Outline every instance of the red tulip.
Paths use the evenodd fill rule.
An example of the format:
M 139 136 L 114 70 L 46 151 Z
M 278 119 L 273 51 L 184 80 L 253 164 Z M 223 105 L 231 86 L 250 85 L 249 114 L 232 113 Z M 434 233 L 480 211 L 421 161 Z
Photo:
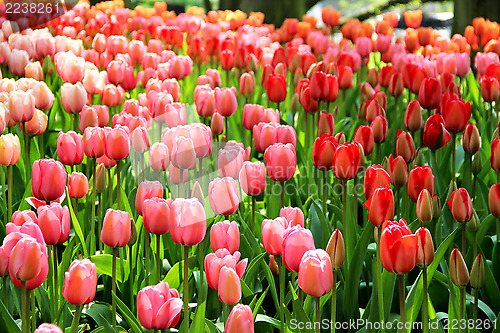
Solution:
M 430 109 L 434 109 L 438 107 L 440 102 L 441 94 L 441 85 L 439 81 L 435 78 L 427 78 L 423 80 L 419 90 L 418 100 L 423 108 Z
M 320 170 L 324 171 L 329 170 L 333 168 L 332 162 L 335 151 L 338 145 L 337 140 L 332 136 L 328 134 L 323 134 L 314 140 L 312 156 L 314 166 Z
M 432 169 L 427 165 L 425 166 L 415 166 L 410 172 L 408 179 L 408 196 L 412 201 L 416 202 L 420 193 L 423 189 L 427 189 L 431 195 L 434 194 L 434 177 L 432 173 Z
M 353 71 L 351 67 L 347 66 L 339 66 L 338 69 L 338 85 L 340 89 L 348 89 L 352 88 L 354 84 L 353 81 Z
M 320 71 L 317 71 L 313 73 L 310 81 L 311 97 L 316 100 L 324 100 L 327 98 L 329 91 L 329 87 L 326 74 L 325 73 Z
M 73 261 L 65 275 L 62 293 L 63 296 L 68 303 L 76 305 L 80 305 L 87 304 L 93 301 L 95 296 L 97 285 L 97 276 L 96 265 L 88 259 L 81 260 L 77 260 Z
M 379 82 L 381 86 L 387 88 L 389 85 L 392 75 L 398 71 L 392 66 L 386 65 L 380 69 L 379 78 Z
M 52 201 L 58 199 L 64 194 L 66 185 L 67 175 L 66 171 L 60 162 L 50 159 L 42 159 L 34 162 L 32 170 L 32 180 L 31 189 L 34 196 L 38 199 L 48 201 Z
M 253 162 L 245 161 L 243 164 L 239 174 L 239 180 L 241 188 L 244 193 L 248 195 L 254 196 L 262 194 L 265 190 L 266 184 L 266 173 L 265 164 L 259 161 Z
M 253 314 L 251 309 L 248 305 L 238 304 L 234 306 L 229 315 L 226 323 L 224 333 L 254 333 L 254 323 Z
M 392 191 L 388 185 L 383 187 L 377 187 L 369 198 L 364 205 L 369 210 L 368 217 L 369 221 L 374 225 L 379 227 L 382 223 L 391 219 L 394 217 L 394 196 Z
M 398 132 L 396 140 L 396 149 L 395 147 L 396 156 L 402 156 L 407 163 L 411 162 L 416 156 L 415 144 L 414 143 L 413 138 L 410 133 L 402 131 L 398 129 Z
M 491 148 L 491 153 L 490 162 L 492 169 L 496 171 L 500 171 L 500 139 L 496 138 L 492 141 Z
M 448 131 L 453 132 L 463 132 L 471 116 L 471 106 L 470 102 L 465 103 L 464 101 L 459 99 L 453 100 L 449 99 L 444 105 L 441 109 L 441 113 L 443 117 L 445 126 Z
M 178 324 L 183 305 L 182 301 L 177 290 L 169 287 L 168 283 L 164 282 L 161 282 L 154 286 L 148 286 L 139 291 L 137 295 L 137 315 L 144 328 L 149 329 L 154 329 L 165 330 L 173 327 Z
M 452 193 L 449 200 L 448 205 L 452 213 L 453 217 L 457 222 L 462 223 L 467 222 L 473 218 L 474 211 L 470 197 L 467 190 L 464 188 L 459 188 Z
M 360 126 L 356 129 L 355 134 L 352 142 L 356 142 L 360 143 L 363 148 L 363 149 L 365 156 L 369 155 L 372 153 L 374 146 L 374 140 L 373 131 L 371 127 L 367 125 L 363 125 L 365 126 Z
M 208 192 L 210 205 L 213 212 L 217 215 L 229 215 L 235 213 L 238 208 L 240 200 L 238 192 L 238 186 L 236 182 L 233 178 L 229 177 L 222 178 L 216 178 L 210 182 Z
M 495 184 L 491 186 L 489 191 L 488 200 L 489 207 L 491 214 L 497 218 L 499 218 L 500 216 L 500 182 L 499 184 Z
M 360 160 L 360 152 L 357 144 L 353 143 L 347 143 L 338 146 L 333 157 L 332 163 L 333 165 L 333 170 L 335 177 L 341 179 L 346 180 L 354 178 L 358 171 Z
M 187 199 L 177 198 L 172 203 L 170 207 L 171 215 L 169 221 L 170 225 L 169 227 L 171 236 L 174 243 L 181 245 L 190 246 L 195 245 L 201 242 L 205 236 L 206 232 L 206 218 L 203 206 L 196 198 Z
M 485 102 L 493 102 L 498 100 L 499 98 L 500 87 L 499 83 L 496 78 L 487 76 L 483 76 L 480 81 L 481 87 L 481 94 Z
M 135 200 L 135 208 L 139 215 L 143 215 L 143 205 L 146 200 L 157 197 L 158 198 L 163 198 L 163 185 L 158 181 L 144 181 L 139 184 L 136 195 Z
M 390 177 L 386 170 L 382 166 L 378 165 L 370 165 L 366 170 L 364 180 L 364 194 L 366 199 L 371 197 L 376 188 L 388 186 L 390 183 Z
M 305 252 L 300 263 L 298 278 L 298 285 L 307 294 L 314 297 L 319 297 L 330 292 L 333 286 L 333 273 L 330 258 L 327 252 L 321 249 L 316 249 Z
M 416 235 L 414 235 L 408 227 L 405 220 L 401 219 L 399 222 L 393 221 L 389 221 L 384 224 L 380 238 L 380 252 L 382 264 L 385 269 L 391 273 L 404 274 L 409 272 L 415 267 L 417 259 L 418 243 L 418 239 Z
M 295 226 L 287 229 L 284 234 L 283 239 L 283 248 L 282 252 L 283 256 L 283 263 L 287 269 L 294 272 L 298 272 L 301 260 L 305 252 L 315 249 L 315 246 L 313 236 L 310 230 L 306 229 L 299 225 Z
M 389 80 L 388 89 L 391 96 L 397 97 L 402 95 L 405 87 L 404 82 L 403 75 L 398 72 L 394 72 L 396 73 L 392 74 Z
M 89 189 L 89 184 L 87 178 L 83 173 L 78 172 L 74 172 L 69 175 L 68 180 L 68 196 L 72 198 L 81 198 L 85 197 L 88 193 Z
M 462 142 L 463 148 L 465 152 L 470 154 L 474 154 L 479 151 L 479 150 L 481 146 L 481 138 L 477 127 L 475 124 L 469 123 L 466 127 L 463 134 L 463 138 Z
M 409 103 L 405 113 L 404 124 L 407 129 L 411 132 L 414 132 L 419 130 L 422 126 L 422 112 L 421 107 L 418 100 L 414 100 Z
M 295 149 L 293 145 L 289 143 L 285 144 L 281 143 L 275 143 L 267 148 L 264 154 L 264 157 L 268 174 L 271 179 L 277 181 L 283 181 L 291 179 L 295 173 L 297 164 L 296 155 Z
M 450 139 L 452 135 L 450 135 L 445 127 L 445 121 L 440 114 L 436 114 L 429 117 L 426 122 L 424 127 L 423 140 L 423 144 L 427 147 L 434 149 L 438 149 L 444 147 Z
M 245 97 L 251 96 L 253 94 L 255 87 L 255 78 L 252 71 L 250 75 L 250 73 L 246 72 L 241 75 L 239 82 L 239 90 L 241 95 Z
M 387 166 L 390 177 L 391 184 L 397 187 L 401 187 L 407 184 L 408 178 L 408 170 L 407 165 L 405 161 L 402 156 L 397 156 L 394 158 L 391 153 L 389 157 Z
M 320 114 L 318 122 L 318 137 L 322 135 L 322 134 L 335 135 L 335 127 L 333 115 L 324 111 L 323 110 Z
M 434 258 L 434 247 L 432 237 L 428 229 L 423 227 L 418 229 L 415 233 L 417 237 L 418 242 L 417 259 L 417 265 L 422 267 L 427 266 L 431 264 Z
M 128 128 L 119 125 L 113 128 L 105 128 L 105 141 L 104 139 L 105 146 L 105 150 L 106 156 L 115 161 L 125 159 L 128 157 L 130 151 L 129 138 L 129 133 Z
M 266 90 L 269 101 L 279 103 L 285 100 L 287 93 L 287 89 L 286 80 L 284 76 L 280 74 L 271 74 L 267 79 L 266 86 Z
M 370 126 L 372 129 L 374 137 L 374 142 L 377 143 L 381 143 L 385 141 L 387 137 L 388 131 L 388 126 L 386 118 L 382 116 L 378 116 L 371 122 Z
M 103 220 L 101 235 L 100 240 L 106 245 L 110 247 L 122 247 L 126 246 L 130 239 L 131 231 L 131 221 L 129 213 L 123 211 L 108 209 Z
M 427 189 L 423 188 L 418 196 L 416 207 L 416 214 L 419 221 L 423 224 L 425 224 L 432 221 L 434 215 L 433 212 L 433 202 L 431 193 Z

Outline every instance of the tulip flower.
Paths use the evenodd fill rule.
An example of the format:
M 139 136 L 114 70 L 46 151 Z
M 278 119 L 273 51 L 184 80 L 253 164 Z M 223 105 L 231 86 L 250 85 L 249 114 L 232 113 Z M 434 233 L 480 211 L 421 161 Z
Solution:
M 17 226 L 21 226 L 25 223 L 28 222 L 32 222 L 36 224 L 38 223 L 38 219 L 36 215 L 33 211 L 29 210 L 26 210 L 22 211 L 16 211 L 12 214 L 11 223 L 12 223 Z
M 130 151 L 129 138 L 129 132 L 127 128 L 123 126 L 118 126 L 113 128 L 105 128 L 105 139 L 104 141 L 105 153 L 110 159 L 117 161 L 124 159 L 128 157 Z
M 463 148 L 465 152 L 473 155 L 474 154 L 480 149 L 481 145 L 481 140 L 479 132 L 477 126 L 471 123 L 466 126 L 466 127 L 463 134 L 463 138 L 462 142 Z
M 267 94 L 269 101 L 273 102 L 278 103 L 278 109 L 279 107 L 279 103 L 283 102 L 286 98 L 287 94 L 287 89 L 286 80 L 284 76 L 280 74 L 271 74 L 268 78 L 265 86 Z
M 154 234 L 161 235 L 165 234 L 169 232 L 169 220 L 171 215 L 170 210 L 170 206 L 173 200 L 169 199 L 165 200 L 165 199 L 158 197 L 151 197 L 149 198 L 145 198 L 142 205 L 142 213 L 144 226 L 147 231 Z
M 489 190 L 488 201 L 489 207 L 491 214 L 497 218 L 497 219 L 500 218 L 500 182 L 499 184 L 495 184 L 491 186 Z
M 209 287 L 215 290 L 219 289 L 220 278 L 220 274 L 221 268 L 226 266 L 235 270 L 237 273 L 240 279 L 243 275 L 246 269 L 248 263 L 248 259 L 246 259 L 239 261 L 241 254 L 239 251 L 235 251 L 234 254 L 230 254 L 226 248 L 222 248 L 217 250 L 213 253 L 208 254 L 205 258 L 204 262 L 204 266 L 206 274 Z
M 310 81 L 311 97 L 316 100 L 326 100 L 329 91 L 329 87 L 326 74 L 325 73 L 320 71 L 317 71 L 313 73 L 313 74 Z
M 31 92 L 26 92 L 19 90 L 14 91 L 10 92 L 7 102 L 9 113 L 13 121 L 17 123 L 26 122 L 30 120 L 34 116 L 35 110 L 35 99 Z
M 34 332 L 35 333 L 63 333 L 62 331 L 57 325 L 53 324 L 44 323 L 39 326 L 38 327 Z
M 340 179 L 345 180 L 351 179 L 355 177 L 357 173 L 360 160 L 360 155 L 358 145 L 350 143 L 346 143 L 338 146 L 333 157 L 332 163 L 333 165 L 333 170 L 335 177 Z
M 246 194 L 252 196 L 256 196 L 261 194 L 264 192 L 266 184 L 266 173 L 265 164 L 259 161 L 255 162 L 245 161 L 242 166 L 239 173 L 239 180 L 242 191 Z
M 441 113 L 443 118 L 446 129 L 451 132 L 463 132 L 471 116 L 471 106 L 470 102 L 465 102 L 459 99 L 453 100 L 451 99 L 446 101 L 444 105 L 441 109 Z
M 240 237 L 238 225 L 233 221 L 224 220 L 213 225 L 210 231 L 210 242 L 212 250 L 215 252 L 219 249 L 225 248 L 232 254 L 238 250 L 240 245 Z
M 177 290 L 169 287 L 168 283 L 162 282 L 154 286 L 148 286 L 139 291 L 137 297 L 137 313 L 139 320 L 145 329 L 165 330 L 174 327 L 178 322 L 180 317 L 180 313 L 182 309 L 182 301 Z
M 81 260 L 77 260 L 73 261 L 65 275 L 64 283 L 62 293 L 67 302 L 79 306 L 89 303 L 94 300 L 97 286 L 97 276 L 96 265 L 88 259 Z
M 169 220 L 169 228 L 172 239 L 176 244 L 188 246 L 196 245 L 202 241 L 206 233 L 206 217 L 202 204 L 195 198 L 188 199 L 178 198 L 171 203 L 170 208 L 171 215 Z
M 336 149 L 338 145 L 337 140 L 332 136 L 328 134 L 323 134 L 314 140 L 312 156 L 314 166 L 320 170 L 324 171 L 332 169 L 332 160 Z
M 19 160 L 21 151 L 20 144 L 18 136 L 8 133 L 0 136 L 0 164 L 6 166 L 15 165 Z
M 103 222 L 101 234 L 101 241 L 106 245 L 113 248 L 126 246 L 130 239 L 131 225 L 130 217 L 128 213 L 123 211 L 108 209 L 106 212 Z
M 386 170 L 382 166 L 378 165 L 372 165 L 366 169 L 364 181 L 364 193 L 366 200 L 372 195 L 376 188 L 381 187 L 388 186 L 390 182 L 390 177 Z
M 469 196 L 468 191 L 464 188 L 459 188 L 452 193 L 449 200 L 448 205 L 452 213 L 453 217 L 457 222 L 462 223 L 468 222 L 472 218 L 474 211 L 471 200 Z
M 238 208 L 240 199 L 239 198 L 238 190 L 238 186 L 236 182 L 233 178 L 229 177 L 222 178 L 217 178 L 210 182 L 208 190 L 209 200 L 212 211 L 217 215 L 223 215 L 227 216 L 235 213 Z
M 244 149 L 242 144 L 232 140 L 227 142 L 223 149 L 218 151 L 218 172 L 221 177 L 230 177 L 235 179 L 238 178 L 241 169 L 243 165 L 244 161 L 248 160 L 248 157 L 250 153 L 250 148 Z
M 234 306 L 229 315 L 225 326 L 224 333 L 254 333 L 254 321 L 252 311 L 248 305 L 238 304 Z
M 222 303 L 230 305 L 236 304 L 240 300 L 242 295 L 240 278 L 237 273 L 235 269 L 225 266 L 223 266 L 220 271 L 219 280 L 219 286 L 218 291 L 219 299 Z
M 391 153 L 388 160 L 387 169 L 390 176 L 390 180 L 391 184 L 399 188 L 407 184 L 408 178 L 408 170 L 406 162 L 402 156 L 397 156 L 394 158 Z
M 180 169 L 194 169 L 196 165 L 196 154 L 193 141 L 189 138 L 184 136 L 178 136 L 173 143 L 172 149 L 170 152 L 171 163 L 176 167 Z
M 492 140 L 491 147 L 491 153 L 490 162 L 492 169 L 496 171 L 500 171 L 500 139 L 496 138 Z
M 412 136 L 410 133 L 402 131 L 398 129 L 396 140 L 396 145 L 395 152 L 396 156 L 402 156 L 407 163 L 410 163 L 416 157 L 416 153 L 415 144 Z
M 35 239 L 26 235 L 17 241 L 16 245 L 11 249 L 9 257 L 9 271 L 12 278 L 20 280 L 24 282 L 34 279 L 42 271 L 42 267 L 47 265 L 47 256 L 38 241 Z
M 365 156 L 369 155 L 372 153 L 374 146 L 374 138 L 373 131 L 371 127 L 367 125 L 363 125 L 365 126 L 360 126 L 356 129 L 355 134 L 352 142 L 356 142 L 360 143 L 363 148 L 363 149 Z
M 306 229 L 299 225 L 288 228 L 285 232 L 283 236 L 282 250 L 283 258 L 283 263 L 287 269 L 293 272 L 298 272 L 301 259 L 305 252 L 315 249 L 315 246 L 313 236 L 310 230 Z
M 414 132 L 419 130 L 422 126 L 422 111 L 421 106 L 418 100 L 414 100 L 409 103 L 405 113 L 404 122 L 405 127 L 411 132 Z
M 369 210 L 368 217 L 369 221 L 375 226 L 381 226 L 383 222 L 390 220 L 394 217 L 394 195 L 392 191 L 388 185 L 382 187 L 377 187 L 369 198 L 364 205 Z
M 289 143 L 285 144 L 280 143 L 276 143 L 268 147 L 264 153 L 264 157 L 266 164 L 267 171 L 270 178 L 275 181 L 285 181 L 291 179 L 295 173 L 297 160 L 296 159 L 296 154 L 295 149 L 293 145 Z
M 460 251 L 455 248 L 452 252 L 450 258 L 449 267 L 450 277 L 452 281 L 456 286 L 463 287 L 467 285 L 469 281 L 469 273 L 466 264 Z
M 420 193 L 418 196 L 416 207 L 416 214 L 418 219 L 422 224 L 426 224 L 432 220 L 434 215 L 433 212 L 432 194 L 425 188 L 420 191 Z
M 419 90 L 418 100 L 421 106 L 426 109 L 434 109 L 438 107 L 440 102 L 441 94 L 441 85 L 439 81 L 435 78 L 427 78 L 423 80 Z
M 330 292 L 333 286 L 333 276 L 332 265 L 328 253 L 321 249 L 314 249 L 305 252 L 300 263 L 298 278 L 298 285 L 307 294 L 314 297 L 319 297 Z
M 149 153 L 149 163 L 152 169 L 156 171 L 166 171 L 170 163 L 170 156 L 168 148 L 164 143 L 160 142 L 155 142 L 151 147 Z
M 105 134 L 104 129 L 97 127 L 89 127 L 85 129 L 83 139 L 83 147 L 85 155 L 90 158 L 97 158 L 103 156 L 105 151 Z
M 216 87 L 215 90 L 215 103 L 217 112 L 226 118 L 234 114 L 237 108 L 237 92 L 235 87 L 227 88 L 220 88 Z
M 470 274 L 470 283 L 472 288 L 476 289 L 480 289 L 484 286 L 485 280 L 485 271 L 483 257 L 481 254 L 478 254 L 473 263 Z
M 323 110 L 320 114 L 318 122 L 318 137 L 319 137 L 324 134 L 327 134 L 331 136 L 335 135 L 335 127 L 333 115 L 324 111 Z
M 434 194 L 434 176 L 432 173 L 432 169 L 428 166 L 418 167 L 420 166 L 415 166 L 410 172 L 408 179 L 408 196 L 412 201 L 416 202 L 420 193 L 423 188 L 427 189 L 431 195 Z
M 44 240 L 47 245 L 52 245 L 65 242 L 68 240 L 70 231 L 70 214 L 67 206 L 63 207 L 58 203 L 52 203 L 49 205 L 41 206 L 37 209 L 38 219 L 37 223 L 42 232 Z
M 31 189 L 34 196 L 38 199 L 48 201 L 52 201 L 58 199 L 64 194 L 67 177 L 66 171 L 61 163 L 57 161 L 49 159 L 41 159 L 33 162 L 32 175 L 32 180 Z
M 142 215 L 143 211 L 143 204 L 145 200 L 150 199 L 155 197 L 159 198 L 163 198 L 163 185 L 158 181 L 144 181 L 139 184 L 136 195 L 135 202 L 135 208 L 139 215 Z

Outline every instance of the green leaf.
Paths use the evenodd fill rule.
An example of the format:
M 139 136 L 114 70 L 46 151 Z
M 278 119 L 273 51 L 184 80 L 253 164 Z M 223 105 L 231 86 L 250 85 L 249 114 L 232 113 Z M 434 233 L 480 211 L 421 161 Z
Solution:
M 11 316 L 7 309 L 5 308 L 4 304 L 0 299 L 0 326 L 1 328 L 7 330 L 4 332 L 9 333 L 20 333 L 21 331 L 20 327 L 19 327 Z
M 253 315 L 254 319 L 256 318 L 258 311 L 262 305 L 267 294 L 270 288 L 269 286 L 268 286 L 261 295 L 255 305 L 253 311 Z
M 88 254 L 87 249 L 85 243 L 85 239 L 79 222 L 78 219 L 75 214 L 71 203 L 71 200 L 67 200 L 68 205 L 70 212 L 73 228 L 80 241 L 83 250 L 84 256 L 84 257 L 88 257 Z M 66 192 L 67 198 L 69 198 L 68 194 Z
M 221 333 L 221 330 L 212 322 L 209 319 L 205 318 L 205 332 L 214 333 Z
M 141 327 L 142 327 L 138 319 L 134 316 L 130 310 L 117 295 L 113 292 L 112 291 L 112 296 L 115 300 L 118 308 L 122 314 L 125 320 L 129 325 L 131 327 L 132 331 L 136 333 L 140 333 L 143 332 Z
M 97 273 L 104 274 L 111 277 L 112 275 L 112 260 L 113 256 L 109 254 L 100 254 L 98 255 L 94 255 L 89 258 L 96 265 Z M 117 282 L 121 283 L 124 281 L 121 270 L 117 268 L 116 273 Z M 125 268 L 127 264 L 126 260 L 122 261 Z M 120 258 L 117 258 L 117 267 L 119 265 Z
M 295 318 L 299 322 L 306 323 L 310 323 L 311 321 L 310 319 L 305 312 L 303 308 L 302 303 L 298 298 L 298 297 L 291 282 L 290 281 L 289 286 L 292 296 L 293 313 Z M 305 329 L 304 329 L 300 331 L 303 332 L 313 332 L 313 330 Z

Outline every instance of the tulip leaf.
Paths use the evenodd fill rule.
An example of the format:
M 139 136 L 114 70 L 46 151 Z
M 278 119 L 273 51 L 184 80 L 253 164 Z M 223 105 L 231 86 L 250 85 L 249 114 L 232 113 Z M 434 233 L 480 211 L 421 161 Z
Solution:
M 21 330 L 12 317 L 9 312 L 5 307 L 1 299 L 0 301 L 0 326 L 4 329 L 6 329 L 6 333 L 19 333 L 22 331 Z
M 289 285 L 289 286 L 292 296 L 293 311 L 295 318 L 298 322 L 306 323 L 310 323 L 311 321 L 310 319 L 305 312 L 302 306 L 302 302 L 299 300 L 297 295 L 291 282 L 290 280 Z M 311 329 L 304 329 L 303 332 L 313 332 L 313 330 Z
M 270 286 L 268 286 L 261 295 L 255 304 L 254 308 L 253 309 L 253 314 L 254 320 L 258 314 L 258 312 L 263 303 L 266 296 L 270 288 Z
M 326 248 L 328 241 L 332 231 L 328 223 L 322 210 L 318 204 L 317 201 L 313 200 L 309 215 L 311 219 L 311 231 L 314 237 L 316 248 Z
M 110 324 L 112 320 L 112 313 L 108 305 L 96 303 L 92 303 L 88 309 L 84 310 L 85 314 L 93 319 L 99 327 L 103 328 L 106 333 L 111 333 L 113 332 L 112 328 Z
M 406 298 L 406 316 L 408 322 L 414 322 L 419 314 L 421 308 L 423 297 L 423 284 L 422 275 L 421 271 L 418 277 L 412 286 Z M 443 241 L 435 253 L 434 259 L 427 269 L 428 275 L 428 280 L 427 284 L 429 285 L 438 266 L 446 253 L 448 249 L 451 245 L 459 229 L 458 228 L 446 238 Z
M 206 299 L 201 302 L 201 305 L 199 301 L 196 308 L 196 310 L 193 321 L 191 325 L 190 330 L 192 332 L 202 332 L 205 325 L 206 302 Z
M 266 315 L 258 314 L 255 319 L 255 322 L 265 322 L 270 324 L 274 327 L 278 329 L 280 328 L 280 321 L 274 318 L 272 318 Z
M 143 331 L 141 327 L 142 327 L 138 319 L 134 316 L 130 310 L 117 295 L 113 292 L 112 291 L 112 296 L 115 300 L 118 308 L 122 314 L 125 320 L 131 328 L 133 332 L 138 333 L 144 332 Z
M 103 274 L 108 276 L 112 276 L 112 260 L 113 256 L 109 254 L 101 254 L 97 255 L 94 255 L 89 258 L 96 266 L 97 271 L 99 274 Z M 116 276 L 117 282 L 122 283 L 124 280 L 121 270 L 118 266 L 120 266 L 119 262 L 121 259 L 123 267 L 127 267 L 127 261 L 119 258 L 117 258 L 117 265 Z
M 264 269 L 266 276 L 266 278 L 269 284 L 271 289 L 271 293 L 275 306 L 276 309 L 279 309 L 279 304 L 277 291 L 275 282 L 274 277 L 267 263 L 263 260 L 262 259 L 261 264 L 263 269 Z
M 88 254 L 87 249 L 85 243 L 85 239 L 79 222 L 77 217 L 76 216 L 72 206 L 71 200 L 67 200 L 67 202 L 70 212 L 72 222 L 75 233 L 78 237 L 82 246 L 84 257 L 88 257 Z M 69 197 L 66 192 L 67 198 L 68 199 Z
M 221 330 L 212 322 L 207 318 L 205 318 L 205 332 L 214 333 L 221 333 Z

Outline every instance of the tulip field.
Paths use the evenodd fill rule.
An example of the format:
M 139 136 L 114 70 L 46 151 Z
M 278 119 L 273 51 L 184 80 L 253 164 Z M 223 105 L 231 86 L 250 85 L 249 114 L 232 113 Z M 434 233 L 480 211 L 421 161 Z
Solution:
M 122 0 L 106 1 L 92 6 L 85 0 L 76 3 L 22 7 L 10 2 L 0 4 L 0 333 L 216 332 L 495 332 L 500 311 L 500 24 L 476 17 L 463 32 L 446 39 L 430 27 L 421 27 L 422 11 L 388 12 L 367 22 L 342 17 L 342 13 L 328 6 L 322 9 L 322 23 L 313 17 L 286 19 L 280 27 L 267 24 L 263 13 L 221 10 L 207 12 L 194 6 L 177 15 L 161 1 L 152 7 L 125 8 Z M 400 19 L 408 28 L 395 30 Z

